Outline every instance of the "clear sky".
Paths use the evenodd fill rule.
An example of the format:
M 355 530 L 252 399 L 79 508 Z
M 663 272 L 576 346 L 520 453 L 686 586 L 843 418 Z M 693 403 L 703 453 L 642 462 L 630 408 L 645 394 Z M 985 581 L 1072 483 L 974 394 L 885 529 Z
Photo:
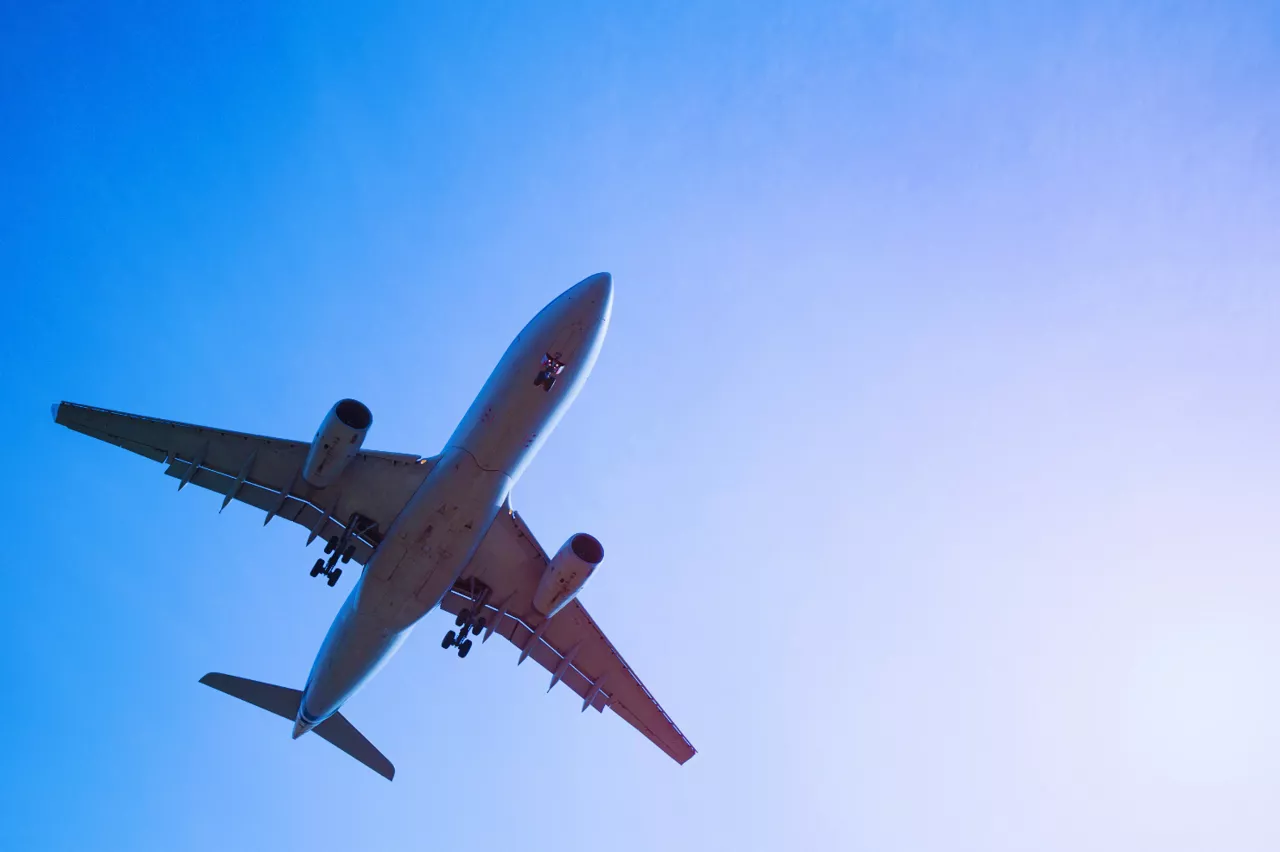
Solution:
M 0 847 L 66 849 L 839 849 L 914 852 L 1272 850 L 1280 848 L 1280 385 L 1280 8 L 1274 3 L 734 3 L 629 4 L 6 3 L 0 27 L 0 271 L 8 319 L 0 339 L 6 445 L 0 515 L 9 531 L 0 635 Z M 615 716 L 578 713 L 579 700 L 498 641 L 462 660 L 438 647 L 449 620 L 436 612 L 345 712 L 398 766 L 391 785 L 313 736 L 291 742 L 287 723 L 196 684 L 211 669 L 299 687 L 344 593 L 309 579 L 305 532 L 189 488 L 178 495 L 159 465 L 52 425 L 48 405 L 60 399 L 284 437 L 309 438 L 334 399 L 355 395 L 374 410 L 371 448 L 435 454 L 515 332 L 561 289 L 600 269 L 615 275 L 614 320 L 592 379 L 514 493 L 514 503 L 549 549 L 580 529 L 602 539 L 609 557 L 583 601 L 701 753 L 680 768 Z

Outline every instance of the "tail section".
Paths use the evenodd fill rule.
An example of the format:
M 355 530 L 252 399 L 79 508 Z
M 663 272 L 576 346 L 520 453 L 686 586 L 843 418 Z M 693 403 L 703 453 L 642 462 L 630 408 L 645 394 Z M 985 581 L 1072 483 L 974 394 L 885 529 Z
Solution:
M 292 721 L 296 718 L 302 696 L 301 691 L 220 673 L 210 673 L 199 679 L 201 683 L 275 714 Z
M 200 679 L 201 683 L 291 721 L 296 720 L 302 697 L 301 691 L 220 673 L 209 673 Z M 390 781 L 394 775 L 394 766 L 340 713 L 335 713 L 313 729 L 316 734 Z
M 340 713 L 335 713 L 312 730 L 319 736 L 387 779 L 392 781 L 395 771 L 391 762 L 371 743 Z

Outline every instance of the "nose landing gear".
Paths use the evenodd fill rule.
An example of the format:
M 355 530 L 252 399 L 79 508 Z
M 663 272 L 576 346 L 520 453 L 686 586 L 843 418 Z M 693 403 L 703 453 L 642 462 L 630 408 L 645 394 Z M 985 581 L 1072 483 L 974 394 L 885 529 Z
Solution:
M 554 357 L 549 353 L 543 356 L 540 369 L 533 382 L 534 386 L 542 386 L 545 392 L 549 392 L 555 384 L 556 379 L 565 368 L 565 364 L 558 359 L 559 353 Z

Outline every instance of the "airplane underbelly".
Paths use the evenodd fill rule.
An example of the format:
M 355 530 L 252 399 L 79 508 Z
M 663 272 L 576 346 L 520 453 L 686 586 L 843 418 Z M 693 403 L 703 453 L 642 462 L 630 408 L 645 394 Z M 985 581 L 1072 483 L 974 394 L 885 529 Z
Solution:
M 363 590 L 358 586 L 332 626 L 313 667 L 304 696 L 302 710 L 308 722 L 317 723 L 333 713 L 386 663 L 408 636 L 413 625 L 396 631 L 359 612 L 354 602 Z
M 463 571 L 498 512 L 510 489 L 510 479 L 502 472 L 482 469 L 467 450 L 449 450 L 392 527 L 366 570 L 368 602 L 362 609 L 377 608 L 384 622 L 397 626 L 408 626 L 437 605 Z
M 303 708 L 311 718 L 324 719 L 339 707 L 398 650 L 415 623 L 438 604 L 465 568 L 507 496 L 511 480 L 503 473 L 482 470 L 468 452 L 462 450 L 447 452 L 389 531 L 335 620 L 312 669 Z

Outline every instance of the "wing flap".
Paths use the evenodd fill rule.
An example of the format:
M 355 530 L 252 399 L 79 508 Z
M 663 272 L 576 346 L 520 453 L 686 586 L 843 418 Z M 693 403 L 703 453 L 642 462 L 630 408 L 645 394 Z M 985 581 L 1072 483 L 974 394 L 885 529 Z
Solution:
M 163 461 L 166 457 L 166 453 L 147 445 L 81 426 L 69 424 L 64 424 L 73 430 L 107 443 L 113 444 L 129 451 L 143 456 L 155 461 Z
M 609 707 L 679 763 L 684 763 L 697 752 L 591 617 L 581 602 L 575 599 L 556 615 L 544 631 L 543 639 L 558 649 L 566 649 L 577 645 L 579 649 L 573 660 L 576 666 L 580 658 L 585 671 L 602 673 L 609 691 Z
M 374 522 L 376 526 L 360 537 L 352 558 L 365 564 L 385 532 L 432 469 L 435 461 L 411 454 L 370 451 L 360 451 L 336 483 L 325 489 L 309 486 L 300 476 L 309 447 L 308 443 L 194 425 L 63 402 L 53 406 L 55 423 L 165 464 L 168 475 L 299 524 L 325 538 L 341 534 L 355 513 Z
M 661 707 L 592 619 L 580 602 L 575 600 L 554 616 L 534 642 L 541 619 L 506 613 L 495 627 L 495 632 L 501 635 L 547 670 L 554 673 L 560 668 L 566 655 L 573 655 L 560 680 L 584 700 L 591 696 L 591 705 L 601 712 L 606 705 L 681 765 L 696 754 L 696 750 Z M 456 589 L 445 596 L 440 608 L 452 614 L 474 607 L 472 600 L 461 590 Z M 497 610 L 492 606 L 485 606 L 485 619 L 496 618 Z M 505 591 L 494 588 L 494 598 L 501 599 Z
M 563 655 L 574 649 L 573 666 L 583 678 L 583 690 L 593 688 L 588 685 L 603 681 L 610 707 L 681 764 L 697 753 L 578 600 L 573 601 L 557 614 L 543 630 L 541 641 L 553 649 L 556 658 L 551 664 L 552 671 Z M 505 605 L 509 614 L 520 622 L 521 628 L 504 635 L 521 649 L 543 619 L 531 606 L 537 584 L 550 559 L 519 514 L 510 510 L 500 513 L 464 574 L 461 592 L 472 577 L 493 589 L 492 602 Z M 540 652 L 536 649 L 530 655 L 536 659 Z
M 494 633 L 501 636 L 523 651 L 535 633 L 518 618 L 510 615 L 505 615 L 495 624 Z M 554 673 L 563 659 L 562 655 L 541 639 L 531 651 L 528 658 L 533 660 L 549 672 Z M 594 683 L 571 664 L 562 677 L 560 681 L 585 700 Z M 455 615 L 463 609 L 472 607 L 471 600 L 459 592 L 451 591 L 440 604 L 442 610 Z M 595 691 L 591 706 L 600 713 L 608 703 L 608 693 L 604 691 Z M 498 613 L 491 607 L 487 607 L 485 617 L 492 621 Z
M 339 504 L 326 510 L 291 494 L 282 501 L 283 493 L 248 481 L 237 484 L 237 478 L 216 471 L 201 467 L 190 478 L 189 483 L 225 496 L 234 490 L 234 499 L 255 507 L 265 512 L 272 512 L 279 506 L 277 516 L 316 531 L 317 537 L 324 539 L 341 535 L 347 527 L 338 518 L 351 518 L 351 501 L 340 500 Z M 365 565 L 378 542 L 357 534 L 352 560 Z M 191 466 L 189 462 L 175 461 L 164 471 L 167 475 L 180 480 L 186 476 Z M 324 523 L 317 528 L 324 512 Z
M 58 407 L 55 420 L 60 424 L 155 460 L 174 459 L 199 462 L 202 466 L 236 477 L 252 456 L 253 461 L 249 479 L 262 483 L 271 483 L 281 489 L 287 487 L 304 462 L 309 447 L 307 443 L 158 419 L 63 402 Z

